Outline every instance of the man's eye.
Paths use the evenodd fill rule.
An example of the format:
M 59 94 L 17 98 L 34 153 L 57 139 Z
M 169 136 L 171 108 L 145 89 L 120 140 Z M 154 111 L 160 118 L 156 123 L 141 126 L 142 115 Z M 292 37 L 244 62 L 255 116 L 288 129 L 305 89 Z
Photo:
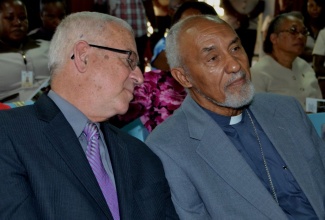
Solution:
M 209 62 L 216 61 L 217 60 L 217 56 L 215 56 L 211 57 L 208 61 Z
M 239 45 L 235 46 L 235 45 L 229 49 L 230 54 L 231 53 L 235 53 L 240 52 L 242 47 Z

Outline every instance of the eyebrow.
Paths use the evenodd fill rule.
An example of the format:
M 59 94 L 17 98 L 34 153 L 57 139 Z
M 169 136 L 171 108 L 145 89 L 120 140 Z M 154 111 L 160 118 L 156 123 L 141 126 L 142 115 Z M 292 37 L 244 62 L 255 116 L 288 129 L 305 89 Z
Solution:
M 211 46 L 210 46 L 202 48 L 202 50 L 200 50 L 204 53 L 207 53 L 217 48 L 215 47 L 217 46 L 213 45 Z M 228 45 L 229 48 L 232 44 L 238 43 L 240 40 L 240 39 L 237 35 Z
M 240 39 L 237 35 L 229 44 L 228 46 L 232 46 L 230 45 L 240 42 Z

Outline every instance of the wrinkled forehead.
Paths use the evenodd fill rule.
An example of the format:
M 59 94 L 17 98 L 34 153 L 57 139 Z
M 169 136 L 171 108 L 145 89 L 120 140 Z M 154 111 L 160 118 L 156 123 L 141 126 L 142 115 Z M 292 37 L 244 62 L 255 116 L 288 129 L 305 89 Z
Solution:
M 185 48 L 188 48 L 188 45 L 196 45 L 197 48 L 200 48 L 211 45 L 214 45 L 219 47 L 228 42 L 232 41 L 237 36 L 235 32 L 228 24 L 223 22 L 221 23 L 213 20 L 199 19 L 195 19 L 183 26 L 182 34 L 179 36 L 185 41 L 182 41 Z

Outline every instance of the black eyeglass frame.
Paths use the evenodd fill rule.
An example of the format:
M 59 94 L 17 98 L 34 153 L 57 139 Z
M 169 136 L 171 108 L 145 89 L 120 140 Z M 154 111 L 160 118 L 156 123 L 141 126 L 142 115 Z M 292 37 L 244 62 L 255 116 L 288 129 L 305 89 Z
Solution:
M 304 30 L 305 31 L 297 31 L 299 30 L 295 27 L 293 26 L 285 30 L 278 31 L 277 33 L 287 32 L 292 35 L 295 36 L 300 35 L 298 34 L 302 34 L 305 38 L 306 37 L 310 35 L 310 33 L 306 27 Z
M 123 54 L 127 54 L 129 56 L 126 59 L 131 69 L 132 70 L 134 71 L 138 65 L 138 62 L 134 61 L 131 59 L 130 58 L 132 54 L 133 53 L 134 53 L 133 51 L 129 50 L 125 50 L 114 48 L 103 46 L 91 44 L 87 44 L 91 47 L 98 48 L 98 49 L 102 49 L 114 52 Z M 74 53 L 71 57 L 72 61 L 74 58 Z

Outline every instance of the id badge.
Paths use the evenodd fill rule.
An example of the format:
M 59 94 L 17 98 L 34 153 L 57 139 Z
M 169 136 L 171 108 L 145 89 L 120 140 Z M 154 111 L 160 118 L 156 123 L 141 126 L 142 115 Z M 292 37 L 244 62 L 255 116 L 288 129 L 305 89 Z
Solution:
M 33 71 L 24 71 L 24 69 L 21 73 L 22 84 L 21 82 L 21 84 L 23 88 L 29 88 L 33 87 Z

